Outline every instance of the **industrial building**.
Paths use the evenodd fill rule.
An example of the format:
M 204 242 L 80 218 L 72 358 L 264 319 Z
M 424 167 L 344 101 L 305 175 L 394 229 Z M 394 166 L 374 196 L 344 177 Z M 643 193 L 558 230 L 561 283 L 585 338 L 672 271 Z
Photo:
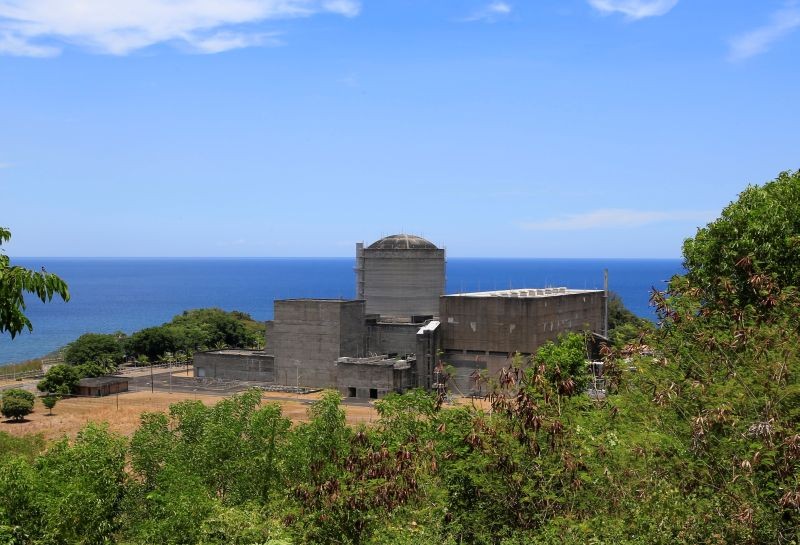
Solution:
M 473 393 L 475 370 L 494 375 L 517 353 L 532 354 L 544 343 L 570 331 L 602 332 L 605 296 L 602 290 L 578 290 L 563 288 L 520 289 L 445 295 L 445 250 L 420 237 L 402 234 L 383 238 L 370 245 L 356 244 L 356 299 L 290 299 L 274 301 L 274 318 L 266 324 L 266 348 L 262 351 L 223 350 L 196 354 L 194 362 L 195 376 L 265 382 L 276 385 L 337 389 L 346 397 L 373 399 L 415 387 L 430 389 L 437 383 L 436 366 L 443 361 L 456 370 L 449 385 L 462 394 Z

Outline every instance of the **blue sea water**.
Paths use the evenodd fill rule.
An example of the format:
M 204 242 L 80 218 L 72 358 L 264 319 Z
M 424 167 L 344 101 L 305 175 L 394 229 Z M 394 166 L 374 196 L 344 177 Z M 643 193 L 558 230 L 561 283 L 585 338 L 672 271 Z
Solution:
M 187 309 L 211 307 L 243 311 L 262 321 L 272 319 L 274 299 L 303 297 L 352 298 L 355 292 L 354 262 L 352 258 L 162 259 L 111 259 L 14 258 L 11 263 L 37 269 L 43 266 L 62 277 L 69 285 L 72 299 L 66 304 L 59 300 L 45 305 L 30 299 L 27 312 L 34 326 L 33 334 L 23 333 L 12 341 L 7 335 L 0 337 L 0 364 L 24 360 L 44 355 L 66 344 L 86 332 L 132 332 L 142 328 L 161 324 Z M 601 289 L 603 282 L 603 269 L 608 268 L 610 288 L 621 296 L 626 306 L 641 317 L 654 318 L 648 303 L 651 287 L 663 289 L 668 278 L 682 270 L 680 260 L 604 259 L 517 259 L 449 258 L 447 264 L 447 293 L 511 288 L 561 286 L 584 289 Z

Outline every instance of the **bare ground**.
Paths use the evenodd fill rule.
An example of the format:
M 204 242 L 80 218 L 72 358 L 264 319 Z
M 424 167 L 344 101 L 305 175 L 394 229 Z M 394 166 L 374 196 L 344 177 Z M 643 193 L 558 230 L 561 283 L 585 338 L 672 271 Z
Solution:
M 189 399 L 199 400 L 208 405 L 212 405 L 225 397 L 199 394 L 140 391 L 96 398 L 74 398 L 60 400 L 53 410 L 52 416 L 48 416 L 48 411 L 37 398 L 34 412 L 26 417 L 26 421 L 19 423 L 10 423 L 6 421 L 0 421 L 0 430 L 14 435 L 35 434 L 41 433 L 48 441 L 66 436 L 72 437 L 89 422 L 107 422 L 111 431 L 129 436 L 138 428 L 141 414 L 145 412 L 168 411 L 170 404 Z M 264 393 L 262 399 L 266 402 L 274 401 L 280 404 L 285 416 L 295 422 L 306 421 L 309 404 L 321 394 L 296 395 L 281 393 Z M 344 404 L 348 423 L 352 425 L 372 423 L 377 420 L 377 413 L 373 407 L 367 404 L 351 405 Z

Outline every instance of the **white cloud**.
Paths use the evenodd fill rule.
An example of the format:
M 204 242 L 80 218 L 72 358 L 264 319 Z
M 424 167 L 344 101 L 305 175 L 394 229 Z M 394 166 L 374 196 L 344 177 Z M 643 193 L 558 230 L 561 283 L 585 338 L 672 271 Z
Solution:
M 200 53 L 213 53 L 237 48 L 276 43 L 275 33 L 253 32 L 253 25 L 269 20 L 304 17 L 325 13 L 353 17 L 360 12 L 359 0 L 62 0 L 0 0 L 0 53 L 29 56 L 53 56 L 59 54 L 64 44 L 75 44 L 101 53 L 121 55 L 156 44 L 168 42 L 180 44 Z
M 678 0 L 588 0 L 589 4 L 597 10 L 605 14 L 617 13 L 621 13 L 634 20 L 654 16 L 660 16 L 665 14 L 671 10 L 678 2 Z
M 626 209 L 602 209 L 579 214 L 572 214 L 531 222 L 522 223 L 521 227 L 528 230 L 551 231 L 571 231 L 592 229 L 638 227 L 654 223 L 674 221 L 695 221 L 701 223 L 706 223 L 714 216 L 713 212 L 691 211 L 650 211 Z
M 6 163 L 0 162 L 0 169 L 4 169 L 9 168 L 12 166 L 10 163 Z
M 510 15 L 513 9 L 509 3 L 502 1 L 494 1 L 479 9 L 467 17 L 462 19 L 463 22 L 471 22 L 480 21 L 493 22 L 503 17 Z
M 740 61 L 765 52 L 770 48 L 773 43 L 800 28 L 800 8 L 793 3 L 786 7 L 773 13 L 769 23 L 734 38 L 730 43 L 729 59 L 733 61 Z

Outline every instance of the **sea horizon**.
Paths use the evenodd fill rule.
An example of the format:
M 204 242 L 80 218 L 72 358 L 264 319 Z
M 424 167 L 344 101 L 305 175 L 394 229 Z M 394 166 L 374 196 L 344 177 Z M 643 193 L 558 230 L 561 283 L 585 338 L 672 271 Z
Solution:
M 261 321 L 272 319 L 273 300 L 289 298 L 353 298 L 355 294 L 355 259 L 351 257 L 216 257 L 146 257 L 46 257 L 12 258 L 12 263 L 37 270 L 41 267 L 62 277 L 69 284 L 71 299 L 67 304 L 57 300 L 43 304 L 28 296 L 28 315 L 33 325 L 33 333 L 24 332 L 12 341 L 8 336 L 0 337 L 0 365 L 41 357 L 58 349 L 86 332 L 107 333 L 121 331 L 128 334 L 145 327 L 160 325 L 186 310 L 208 307 L 242 311 Z M 650 288 L 664 289 L 667 278 L 682 271 L 681 259 L 663 258 L 486 258 L 448 257 L 446 294 L 514 288 L 565 287 L 580 289 L 603 289 L 603 269 L 609 269 L 609 289 L 618 294 L 629 309 L 638 315 L 650 319 L 655 317 L 649 303 Z

